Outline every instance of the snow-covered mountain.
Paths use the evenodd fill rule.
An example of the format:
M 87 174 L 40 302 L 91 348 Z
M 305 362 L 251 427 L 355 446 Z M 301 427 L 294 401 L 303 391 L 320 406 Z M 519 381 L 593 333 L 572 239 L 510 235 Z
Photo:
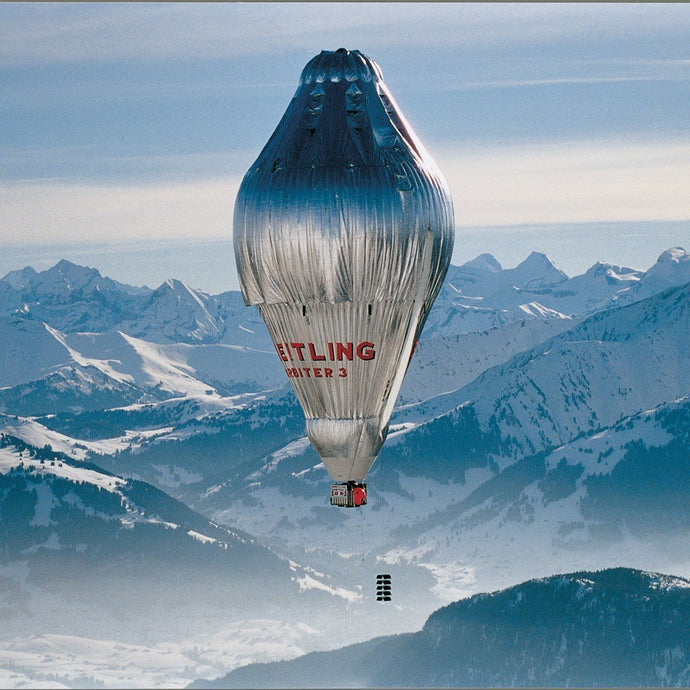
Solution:
M 491 255 L 485 254 L 459 267 L 452 266 L 425 328 L 425 335 L 429 337 L 481 330 L 530 318 L 578 318 L 621 304 L 629 304 L 671 287 L 690 282 L 690 256 L 683 248 L 672 248 L 663 253 L 647 272 L 600 262 L 581 275 L 569 278 L 552 264 L 544 254 L 533 253 L 520 265 L 512 269 L 503 269 Z
M 193 343 L 220 342 L 228 331 L 231 338 L 235 332 L 232 326 L 226 330 L 225 319 L 239 313 L 235 308 L 236 298 L 223 295 L 211 296 L 191 288 L 181 281 L 172 279 L 166 281 L 155 290 L 145 287 L 132 287 L 104 277 L 96 269 L 83 267 L 63 260 L 50 269 L 40 272 L 28 267 L 8 274 L 0 280 L 0 315 L 19 315 L 25 318 L 44 322 L 62 333 L 90 332 L 97 333 L 118 330 L 133 336 L 160 343 Z M 253 322 L 247 310 L 241 316 L 239 326 L 245 321 Z M 253 339 L 258 345 L 266 341 L 259 337 Z M 251 325 L 242 332 L 251 336 Z
M 488 369 L 465 387 L 405 409 L 397 418 L 401 421 L 421 421 L 469 403 L 475 409 L 484 432 L 496 423 L 502 436 L 511 436 L 515 455 L 529 453 L 566 442 L 578 435 L 596 430 L 600 426 L 607 426 L 628 415 L 683 396 L 690 390 L 690 346 L 687 335 L 690 331 L 690 283 L 624 307 L 600 312 L 579 324 L 515 356 L 500 366 Z
M 12 316 L 14 317 L 0 317 L 0 340 L 3 346 L 0 358 L 0 385 L 5 388 L 38 380 L 64 366 L 74 366 L 79 364 L 73 353 L 57 333 L 43 322 Z
M 639 286 L 630 297 L 639 298 L 646 297 L 679 284 L 690 282 L 690 255 L 682 248 L 676 247 L 668 250 L 661 255 L 656 262 L 640 279 Z
M 400 499 L 386 496 L 386 487 L 419 480 L 453 484 L 444 501 L 454 501 L 520 461 L 610 428 L 645 411 L 682 399 L 688 390 L 688 285 L 619 308 L 620 298 L 640 282 L 640 272 L 598 265 L 584 275 L 569 280 L 542 255 L 534 254 L 517 268 L 504 271 L 488 254 L 451 271 L 445 291 L 482 292 L 492 299 L 509 285 L 519 290 L 540 289 L 543 300 L 556 291 L 562 300 L 579 294 L 579 310 L 591 309 L 591 295 L 610 308 L 587 318 L 575 312 L 557 320 L 546 313 L 531 313 L 488 330 L 440 335 L 438 329 L 423 337 L 409 372 L 393 422 L 396 426 L 370 479 L 381 487 L 381 499 L 396 516 L 390 523 L 396 528 L 406 510 L 395 511 Z M 273 352 L 223 344 L 155 343 L 120 332 L 66 333 L 14 316 L 5 320 L 19 351 L 30 351 L 32 338 L 39 336 L 46 354 L 36 358 L 36 377 L 26 370 L 21 383 L 0 391 L 6 413 L 42 415 L 42 424 L 91 445 L 105 435 L 112 439 L 104 448 L 117 448 L 117 455 L 105 454 L 99 462 L 113 471 L 156 483 L 218 520 L 245 524 L 250 531 L 292 546 L 299 542 L 303 520 L 315 523 L 328 478 L 303 437 L 303 420 Z M 683 277 L 684 252 L 670 249 L 656 264 Z M 227 313 L 250 312 L 228 293 L 222 300 Z M 453 304 L 441 302 L 435 319 L 452 323 Z M 438 508 L 436 497 L 423 507 L 416 491 L 402 491 L 415 495 L 420 517 Z M 77 379 L 71 407 L 51 393 L 57 387 L 70 398 L 70 380 Z M 275 510 L 265 510 L 264 493 L 276 491 Z M 54 415 L 34 402 L 51 396 Z M 104 403 L 106 393 L 121 397 L 116 409 Z M 387 543 L 389 529 L 381 529 L 375 543 Z M 295 494 L 310 498 L 296 508 L 291 505 Z M 170 296 L 174 287 L 190 294 L 173 281 L 165 286 Z M 296 516 L 285 523 L 280 516 L 283 509 Z M 16 378 L 22 368 L 9 366 L 5 369 Z M 280 391 L 258 395 L 254 392 L 278 387 Z M 88 403 L 87 384 L 92 386 L 92 406 Z
M 0 562 L 0 606 L 3 611 L 3 637 L 36 631 L 35 621 L 51 610 L 54 617 L 49 626 L 51 634 L 102 636 L 126 635 L 129 642 L 150 643 L 158 642 L 162 631 L 169 642 L 209 630 L 212 621 L 219 625 L 249 617 L 285 619 L 286 610 L 301 608 L 313 612 L 328 609 L 334 599 L 357 599 L 357 591 L 332 587 L 327 578 L 270 551 L 243 531 L 218 526 L 148 483 L 116 476 L 84 459 L 84 449 L 73 449 L 70 455 L 55 449 L 48 443 L 36 447 L 13 435 L 3 432 L 0 436 L 0 542 L 3 546 Z
M 102 277 L 98 271 L 62 261 L 51 269 L 39 273 L 30 268 L 14 271 L 0 280 L 0 312 L 5 314 L 0 334 L 10 347 L 0 359 L 0 387 L 38 381 L 61 366 L 91 365 L 117 380 L 144 386 L 143 396 L 154 386 L 173 393 L 188 392 L 192 377 L 199 381 L 197 389 L 214 389 L 223 394 L 274 387 L 286 383 L 257 310 L 244 307 L 239 292 L 212 296 L 193 290 L 176 280 L 167 281 L 156 290 L 130 287 Z M 453 266 L 428 323 L 402 392 L 401 401 L 412 402 L 465 384 L 488 368 L 568 327 L 587 314 L 655 293 L 654 286 L 665 287 L 688 282 L 689 256 L 678 248 L 665 252 L 647 273 L 598 263 L 583 275 L 569 279 L 544 256 L 534 253 L 515 269 L 503 270 L 491 255 L 483 255 L 461 267 Z M 25 330 L 45 322 L 44 332 Z M 448 366 L 440 369 L 439 358 L 446 359 Z M 170 369 L 178 370 L 171 384 Z M 194 345 L 216 345 L 215 350 Z M 454 349 L 459 355 L 446 357 Z
M 532 580 L 501 591 L 477 595 L 433 612 L 420 632 L 377 639 L 335 651 L 314 653 L 290 661 L 247 666 L 214 681 L 201 681 L 191 687 L 237 688 L 260 687 L 515 687 L 661 687 L 686 686 L 690 681 L 690 634 L 686 625 L 690 612 L 690 583 L 687 579 L 623 568 L 594 572 L 579 572 Z
M 221 522 L 238 520 L 249 531 L 280 544 L 316 543 L 325 518 L 335 546 L 324 546 L 339 551 L 356 528 L 364 547 L 388 563 L 418 563 L 435 574 L 439 594 L 473 592 L 478 585 L 505 586 L 534 572 L 574 568 L 593 562 L 599 567 L 615 565 L 619 559 L 686 572 L 690 562 L 690 549 L 680 535 L 690 527 L 690 487 L 683 479 L 690 470 L 689 345 L 690 284 L 619 309 L 602 312 L 489 370 L 461 389 L 397 409 L 393 431 L 369 477 L 370 499 L 366 519 L 351 515 L 321 515 L 326 474 L 306 440 L 293 441 L 256 463 L 243 480 L 212 485 L 199 497 L 187 493 L 186 498 Z
M 103 410 L 138 402 L 142 403 L 184 395 L 216 395 L 268 389 L 284 384 L 284 375 L 272 352 L 242 346 L 221 344 L 199 345 L 179 343 L 165 345 L 133 337 L 119 331 L 100 333 L 63 333 L 43 323 L 14 316 L 0 318 L 0 340 L 4 347 L 0 361 L 0 411 L 23 415 L 37 415 L 70 411 Z
M 557 447 L 499 465 L 502 438 L 478 433 L 475 419 L 465 407 L 390 440 L 399 442 L 386 449 L 369 477 L 370 501 L 368 513 L 331 512 L 324 504 L 328 477 L 305 441 L 297 441 L 270 455 L 266 464 L 243 478 L 208 488 L 200 504 L 220 521 L 240 525 L 278 547 L 297 549 L 306 542 L 314 559 L 360 552 L 392 567 L 408 565 L 427 569 L 434 577 L 433 593 L 443 601 L 480 591 L 481 587 L 502 587 L 533 574 L 589 566 L 610 567 L 621 563 L 663 567 L 682 573 L 690 572 L 690 551 L 685 536 L 690 528 L 689 490 L 685 479 L 690 472 L 690 404 L 686 398 L 628 417 Z M 404 590 L 405 602 L 415 591 Z M 330 539 L 322 539 L 326 527 Z
M 202 292 L 194 290 L 179 280 L 169 279 L 154 291 L 145 302 L 140 305 L 137 313 L 129 320 L 125 319 L 120 325 L 122 330 L 135 336 L 155 342 L 217 342 L 223 334 L 223 317 L 221 303 L 217 299 Z
M 419 425 L 461 407 L 472 406 L 482 433 L 487 433 L 494 427 L 512 443 L 509 455 L 515 457 L 564 443 L 577 436 L 611 424 L 629 415 L 684 396 L 689 387 L 690 353 L 687 342 L 690 285 L 686 285 L 623 308 L 602 312 L 575 326 L 541 342 L 538 346 L 519 351 L 533 336 L 513 336 L 509 343 L 488 332 L 469 334 L 456 340 L 430 339 L 428 343 L 428 359 L 421 369 L 439 370 L 439 379 L 454 363 L 454 354 L 459 360 L 466 356 L 467 350 L 453 353 L 453 345 L 487 340 L 504 354 L 509 347 L 520 352 L 500 365 L 484 369 L 485 357 L 466 378 L 481 370 L 470 383 L 454 391 L 432 394 L 421 403 L 399 407 L 393 422 Z M 515 331 L 519 334 L 534 324 L 528 323 Z M 511 332 L 504 327 L 498 331 L 504 335 Z M 441 350 L 439 355 L 431 355 L 432 349 Z M 416 374 L 411 366 L 411 380 Z M 452 385 L 445 376 L 445 386 Z
M 398 400 L 398 406 L 424 401 L 442 393 L 456 390 L 469 383 L 487 369 L 505 362 L 513 356 L 530 348 L 571 327 L 579 321 L 572 319 L 552 319 L 547 315 L 542 318 L 525 317 L 516 322 L 502 324 L 486 330 L 465 332 L 454 335 L 443 335 L 421 339 L 405 378 Z
M 171 687 L 185 684 L 202 675 L 220 675 L 249 660 L 285 658 L 308 649 L 325 649 L 410 624 L 408 612 L 382 610 L 357 579 L 336 577 L 280 555 L 240 529 L 219 526 L 148 483 L 115 475 L 88 461 L 89 447 L 24 419 L 0 417 L 4 430 L 0 435 L 0 606 L 3 616 L 0 681 L 4 687 L 36 687 L 45 682 L 52 687 L 139 686 Z
M 45 322 L 61 331 L 100 330 L 109 328 L 119 320 L 137 312 L 139 302 L 151 291 L 147 288 L 136 288 L 104 277 L 95 269 L 78 266 L 66 260 L 62 260 L 48 270 L 37 272 L 30 267 L 7 274 L 1 281 L 15 290 L 13 299 L 3 305 L 3 315 L 17 313 L 29 318 Z M 17 310 L 12 306 L 17 300 L 21 305 Z
M 154 290 L 147 287 L 132 287 L 102 276 L 96 269 L 83 267 L 63 260 L 50 269 L 38 273 L 30 267 L 10 272 L 0 280 L 0 316 L 17 315 L 44 322 L 63 333 L 120 331 L 155 342 L 222 343 L 263 348 L 270 345 L 256 310 L 244 308 L 238 291 L 214 296 L 192 289 L 180 281 L 170 279 Z M 599 262 L 583 275 L 570 278 L 555 266 L 545 255 L 534 252 L 515 268 L 505 269 L 489 254 L 484 254 L 461 266 L 452 266 L 425 329 L 426 337 L 480 330 L 526 318 L 558 318 L 583 316 L 611 306 L 617 301 L 636 301 L 673 286 L 690 282 L 690 257 L 684 249 L 672 248 L 662 254 L 655 265 L 646 272 Z
M 27 267 L 0 280 L 0 433 L 6 434 L 4 476 L 12 479 L 0 502 L 5 527 L 21 514 L 27 540 L 0 564 L 9 589 L 36 608 L 13 607 L 18 632 L 31 630 L 30 611 L 48 612 L 53 580 L 25 578 L 27 562 L 48 570 L 51 559 L 66 559 L 59 578 L 87 559 L 76 535 L 81 528 L 103 536 L 103 549 L 117 561 L 89 562 L 100 582 L 131 594 L 125 574 L 144 562 L 149 583 L 162 576 L 170 598 L 176 586 L 188 592 L 193 567 L 206 573 L 203 587 L 212 591 L 230 561 L 192 557 L 199 540 L 184 530 L 164 531 L 163 523 L 183 524 L 176 511 L 185 509 L 210 526 L 191 530 L 220 543 L 237 533 L 261 551 L 279 581 L 266 606 L 283 592 L 285 605 L 268 613 L 276 631 L 295 616 L 315 629 L 300 638 L 300 649 L 332 646 L 363 639 L 378 633 L 418 629 L 438 604 L 552 573 L 623 565 L 689 576 L 690 471 L 690 256 L 678 247 L 665 252 L 648 272 L 601 263 L 571 279 L 536 252 L 515 269 L 504 269 L 488 253 L 450 271 L 407 373 L 384 450 L 369 476 L 369 506 L 354 512 L 328 507 L 329 477 L 306 438 L 302 414 L 256 309 L 245 307 L 238 291 L 211 297 L 171 279 L 155 290 L 125 286 L 67 261 L 41 273 Z M 64 488 L 61 481 L 86 482 L 78 478 L 50 479 L 45 464 L 27 470 L 26 456 L 41 451 L 62 454 L 54 467 L 88 469 L 114 482 L 124 514 L 89 502 L 94 489 Z M 396 606 L 385 611 L 373 601 L 371 582 L 382 568 L 395 574 Z M 175 568 L 158 546 L 147 543 L 160 537 L 171 554 L 182 553 L 184 578 L 171 580 Z M 142 486 L 166 508 L 157 512 L 130 492 Z M 253 621 L 262 609 L 251 603 L 264 576 L 254 571 L 248 603 Z M 75 616 L 94 621 L 95 594 Z M 140 517 L 132 532 L 125 525 L 129 504 Z M 156 612 L 147 645 L 168 615 Z M 60 625 L 45 633 L 92 635 Z M 50 517 L 35 525 L 38 504 Z M 179 676 L 189 679 L 203 675 L 196 670 Z M 208 621 L 228 609 L 218 605 Z M 283 650 L 263 658 L 286 657 Z

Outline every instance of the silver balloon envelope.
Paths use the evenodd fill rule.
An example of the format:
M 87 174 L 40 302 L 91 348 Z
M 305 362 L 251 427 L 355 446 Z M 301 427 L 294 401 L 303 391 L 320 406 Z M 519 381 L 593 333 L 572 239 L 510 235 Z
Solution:
M 375 62 L 358 51 L 322 51 L 305 66 L 297 90 L 277 128 L 245 176 L 238 193 L 234 215 L 234 246 L 240 284 L 246 305 L 257 305 L 305 414 L 307 434 L 335 482 L 363 481 L 386 438 L 391 413 L 423 324 L 444 279 L 452 252 L 454 226 L 452 202 L 445 180 L 396 105 Z

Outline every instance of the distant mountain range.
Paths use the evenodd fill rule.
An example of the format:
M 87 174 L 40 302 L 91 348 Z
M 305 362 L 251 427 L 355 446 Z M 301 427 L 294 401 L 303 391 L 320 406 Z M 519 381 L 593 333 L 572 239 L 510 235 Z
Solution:
M 0 279 L 0 584 L 0 609 L 8 614 L 4 637 L 36 632 L 36 621 L 51 620 L 49 632 L 90 637 L 110 630 L 144 645 L 248 618 L 309 625 L 310 649 L 365 640 L 379 634 L 416 630 L 442 604 L 550 574 L 626 566 L 690 577 L 690 337 L 690 254 L 673 247 L 646 272 L 599 262 L 581 276 L 568 277 L 543 254 L 534 253 L 514 269 L 505 269 L 489 254 L 450 269 L 407 374 L 384 449 L 369 476 L 369 505 L 353 512 L 327 506 L 330 479 L 305 436 L 303 416 L 257 311 L 244 306 L 239 292 L 208 295 L 171 279 L 155 290 L 124 285 L 66 260 L 41 273 L 26 267 Z M 374 600 L 372 582 L 382 568 L 394 575 L 395 605 L 386 609 Z M 191 663 L 187 680 L 204 675 L 202 659 Z M 218 676 L 228 669 L 219 662 L 212 667 Z M 106 590 L 123 595 L 104 600 Z
M 45 323 L 64 333 L 90 332 L 97 333 L 117 330 L 134 337 L 158 343 L 215 343 L 230 339 L 237 345 L 244 344 L 243 332 L 251 336 L 252 328 L 243 325 L 245 321 L 251 325 L 258 318 L 244 308 L 239 292 L 228 292 L 214 297 L 193 289 L 176 279 L 167 280 L 156 289 L 134 287 L 103 277 L 96 269 L 79 266 L 63 259 L 49 269 L 38 273 L 30 267 L 8 273 L 0 281 L 0 315 L 16 315 Z M 241 332 L 233 332 L 233 326 Z
M 623 568 L 594 572 L 581 572 L 532 580 L 501 591 L 477 595 L 433 612 L 420 632 L 379 638 L 335 651 L 314 653 L 289 661 L 252 665 L 234 671 L 217 681 L 203 681 L 190 687 L 236 688 L 443 687 L 599 687 L 687 686 L 690 682 L 690 632 L 687 625 L 690 614 L 690 581 L 685 579 Z

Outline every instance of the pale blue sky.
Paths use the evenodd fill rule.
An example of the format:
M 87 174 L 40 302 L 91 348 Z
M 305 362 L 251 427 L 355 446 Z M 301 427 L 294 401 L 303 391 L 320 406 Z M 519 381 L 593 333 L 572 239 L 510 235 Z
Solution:
M 0 247 L 42 246 L 108 242 L 230 239 L 234 195 L 242 176 L 275 127 L 295 91 L 302 66 L 321 49 L 357 48 L 377 61 L 398 104 L 447 177 L 453 194 L 460 242 L 455 262 L 474 258 L 462 253 L 462 238 L 473 237 L 468 246 L 482 248 L 481 227 L 493 245 L 484 247 L 509 266 L 539 246 L 541 227 L 555 261 L 571 275 L 602 259 L 648 267 L 671 243 L 690 249 L 690 223 L 690 188 L 690 4 L 367 3 L 25 3 L 0 3 Z M 602 224 L 582 245 L 559 252 L 553 228 L 561 224 Z M 623 232 L 626 222 L 648 230 L 642 239 L 602 257 L 612 227 Z M 525 249 L 515 242 L 524 227 Z

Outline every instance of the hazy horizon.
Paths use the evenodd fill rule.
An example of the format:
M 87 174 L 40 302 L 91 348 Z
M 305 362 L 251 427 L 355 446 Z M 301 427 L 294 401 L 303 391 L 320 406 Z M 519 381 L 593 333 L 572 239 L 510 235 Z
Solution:
M 640 223 L 589 223 L 551 224 L 528 226 L 465 228 L 457 228 L 452 264 L 461 265 L 484 253 L 492 254 L 504 268 L 514 268 L 534 251 L 544 253 L 560 269 L 571 277 L 582 274 L 598 261 L 640 270 L 648 270 L 663 252 L 677 245 L 690 252 L 690 222 L 644 222 Z M 121 242 L 81 242 L 46 245 L 7 245 L 0 254 L 0 279 L 9 272 L 31 266 L 38 271 L 46 270 L 62 259 L 99 270 L 102 275 L 127 284 L 155 288 L 169 278 L 179 279 L 196 289 L 212 294 L 239 289 L 235 265 L 232 240 L 230 236 L 224 239 L 176 238 L 165 240 L 132 240 Z

